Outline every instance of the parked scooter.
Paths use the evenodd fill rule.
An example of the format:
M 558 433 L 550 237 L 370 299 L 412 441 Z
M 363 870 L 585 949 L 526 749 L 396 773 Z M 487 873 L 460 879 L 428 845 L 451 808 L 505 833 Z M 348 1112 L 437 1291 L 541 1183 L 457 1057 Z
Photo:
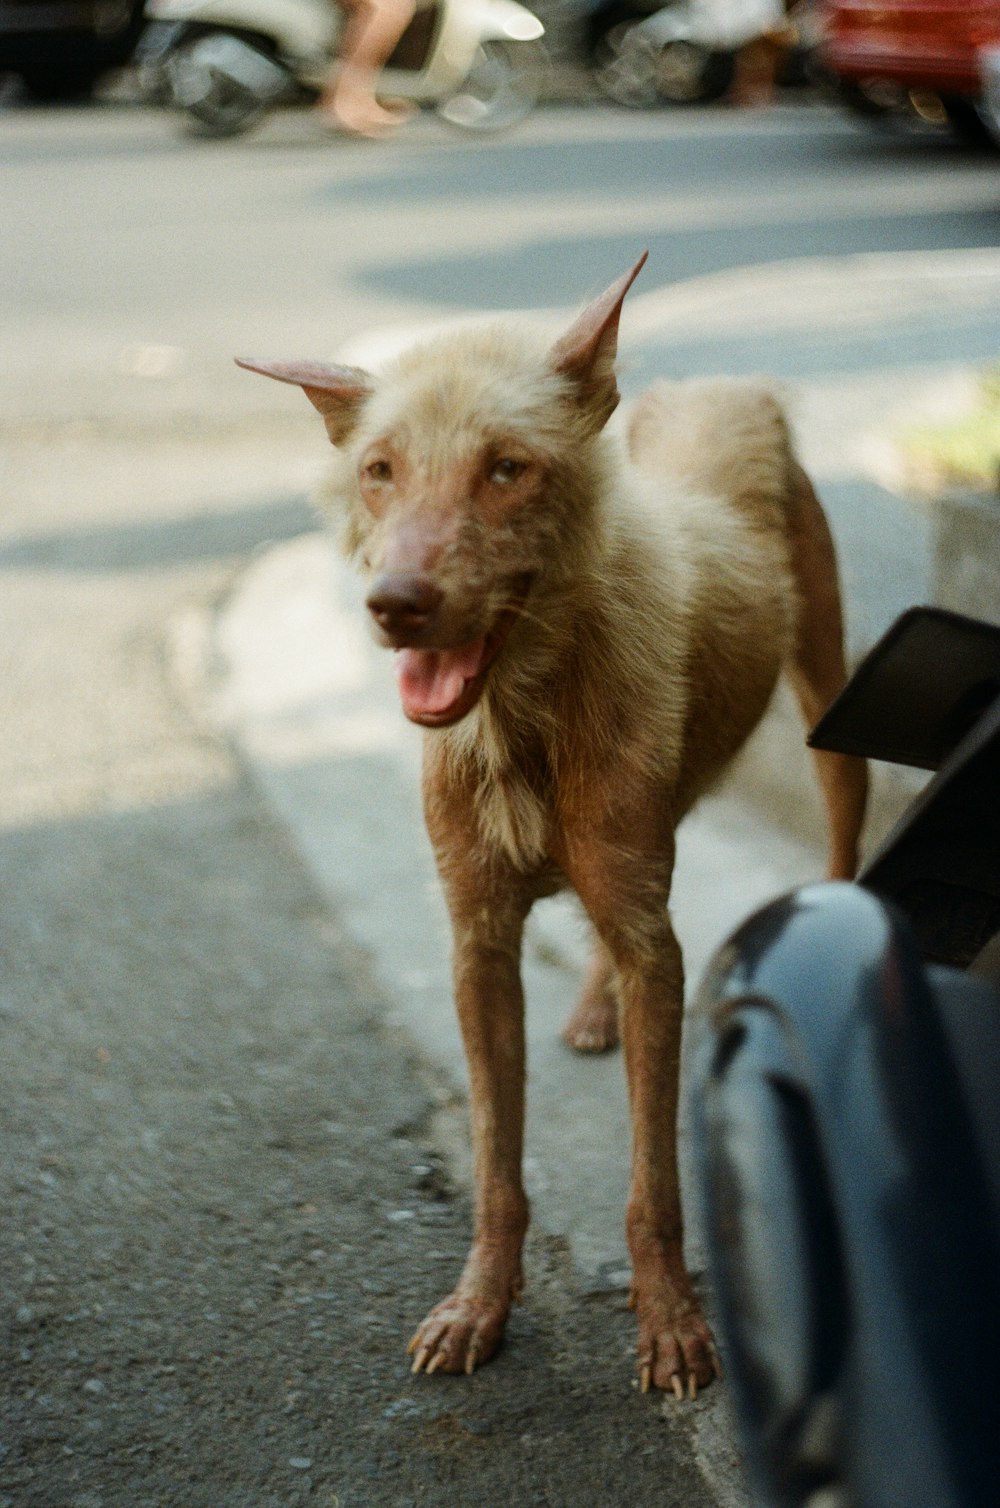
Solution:
M 726 942 L 706 974 L 691 1021 L 691 1110 L 696 1169 L 721 1341 L 755 1503 L 781 1508 L 852 1504 L 872 1508 L 972 1508 L 996 1502 L 1000 1462 L 1000 1095 L 1000 626 L 929 607 L 906 613 L 867 658 L 811 736 L 813 746 L 935 770 L 935 774 L 854 884 L 810 885 L 756 913 Z
M 216 137 L 235 136 L 256 126 L 275 108 L 317 96 L 324 86 L 337 52 L 346 17 L 334 0 L 147 0 L 148 27 L 136 56 L 146 94 L 181 110 L 196 133 Z M 448 123 L 473 131 L 499 130 L 523 118 L 537 101 L 545 64 L 542 22 L 515 0 L 419 0 L 415 14 L 382 73 L 380 94 L 434 108 Z

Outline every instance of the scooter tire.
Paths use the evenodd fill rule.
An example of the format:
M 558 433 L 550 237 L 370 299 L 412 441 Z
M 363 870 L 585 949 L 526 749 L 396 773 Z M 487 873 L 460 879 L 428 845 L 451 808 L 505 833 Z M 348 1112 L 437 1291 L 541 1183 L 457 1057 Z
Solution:
M 603 95 L 615 104 L 631 109 L 646 109 L 655 107 L 660 101 L 656 80 L 656 62 L 658 50 L 637 27 L 633 19 L 614 26 L 599 39 L 595 47 L 592 69 L 593 80 Z
M 441 119 L 460 130 L 485 133 L 508 129 L 527 117 L 538 102 L 548 61 L 546 50 L 540 42 L 505 42 L 500 39 L 482 42 L 462 86 L 454 94 L 436 105 L 436 112 Z
M 273 101 L 260 101 L 251 91 L 234 87 L 224 78 L 209 71 L 200 90 L 195 83 L 199 64 L 199 51 L 219 34 L 208 31 L 193 35 L 178 45 L 168 63 L 167 74 L 171 104 L 181 112 L 187 134 L 203 139 L 226 139 L 246 134 L 260 125 L 273 108 Z
M 723 96 L 731 83 L 735 69 L 735 56 L 730 52 L 716 51 L 689 43 L 677 41 L 662 48 L 655 63 L 655 84 L 660 101 L 675 105 L 701 105 L 715 102 Z
M 617 104 L 633 109 L 646 109 L 664 105 L 685 105 L 708 104 L 722 97 L 731 82 L 735 66 L 732 54 L 709 49 L 681 39 L 660 45 L 644 31 L 641 22 L 616 27 L 598 45 L 593 72 L 594 80 L 603 94 Z

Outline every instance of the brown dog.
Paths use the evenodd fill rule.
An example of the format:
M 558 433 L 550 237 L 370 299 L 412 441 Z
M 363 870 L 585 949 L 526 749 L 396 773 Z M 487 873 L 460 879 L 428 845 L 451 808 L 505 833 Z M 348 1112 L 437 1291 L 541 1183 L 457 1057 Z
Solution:
M 474 1242 L 456 1288 L 422 1323 L 411 1344 L 414 1371 L 470 1372 L 494 1353 L 521 1283 L 521 1250 L 529 1215 L 521 1172 L 525 1066 L 519 958 L 523 923 L 535 899 L 567 885 L 577 892 L 597 934 L 594 961 L 565 1035 L 575 1047 L 602 1048 L 623 1037 L 633 1128 L 632 1171 L 627 1213 L 642 1384 L 694 1395 L 716 1372 L 712 1341 L 684 1267 L 675 1138 L 684 979 L 668 909 L 676 825 L 754 729 L 783 667 L 791 674 L 806 720 L 812 722 L 845 680 L 839 595 L 831 541 L 819 503 L 793 455 L 780 405 L 760 382 L 713 381 L 657 385 L 636 403 L 623 434 L 604 428 L 618 401 L 614 364 L 621 304 L 644 259 L 588 308 L 551 350 L 500 324 L 443 337 L 402 356 L 377 379 L 354 367 L 245 361 L 240 364 L 302 387 L 325 419 L 338 458 L 331 494 L 343 522 L 345 547 L 371 580 L 367 603 L 381 641 L 396 650 L 400 697 L 406 716 L 425 727 L 423 802 L 453 925 L 455 993 L 470 1075 L 476 1194 Z M 831 876 L 852 875 L 867 789 L 863 763 L 824 753 L 816 756 L 828 814 Z

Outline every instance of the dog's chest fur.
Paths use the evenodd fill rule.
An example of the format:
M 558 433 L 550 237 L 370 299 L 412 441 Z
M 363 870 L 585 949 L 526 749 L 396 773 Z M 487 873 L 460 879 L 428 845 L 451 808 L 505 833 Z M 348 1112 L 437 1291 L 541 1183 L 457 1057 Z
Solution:
M 778 497 L 787 461 L 782 435 L 768 434 L 769 406 L 759 402 L 762 421 L 755 439 L 774 475 L 770 492 L 755 479 L 757 503 L 749 511 L 740 506 L 735 479 L 756 459 L 746 436 L 738 447 L 729 496 L 720 483 L 718 454 L 692 459 L 678 442 L 673 457 L 657 456 L 656 478 L 643 477 L 631 458 L 618 452 L 610 471 L 611 488 L 599 502 L 599 527 L 591 529 L 590 555 L 550 598 L 540 590 L 497 666 L 487 693 L 472 714 L 453 728 L 429 734 L 434 777 L 458 780 L 467 792 L 479 839 L 526 871 L 545 871 L 569 824 L 599 821 L 616 808 L 655 806 L 676 822 L 737 751 L 765 709 L 788 649 L 792 626 L 787 544 Z M 686 395 L 701 404 L 704 394 L 684 386 L 657 396 L 671 405 L 673 425 Z M 725 385 L 715 398 L 724 410 L 727 397 L 746 405 L 747 391 Z M 712 491 L 699 490 L 697 467 L 715 466 Z

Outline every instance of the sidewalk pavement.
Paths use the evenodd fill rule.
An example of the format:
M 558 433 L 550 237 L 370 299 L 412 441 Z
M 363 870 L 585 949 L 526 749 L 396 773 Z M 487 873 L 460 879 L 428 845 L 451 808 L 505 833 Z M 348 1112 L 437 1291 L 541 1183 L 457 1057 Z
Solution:
M 214 620 L 178 624 L 178 652 L 201 666 L 213 716 L 228 729 L 346 927 L 371 956 L 396 1017 L 441 1087 L 437 1134 L 467 1178 L 463 1095 L 465 1072 L 450 1000 L 448 932 L 417 800 L 419 734 L 400 715 L 388 656 L 374 647 L 367 634 L 360 589 L 320 531 L 275 547 L 254 561 Z M 628 391 L 654 375 L 686 369 L 786 369 L 804 347 L 822 356 L 803 371 L 791 396 L 803 461 L 819 483 L 840 546 L 853 654 L 867 647 L 903 607 L 933 592 L 933 510 L 898 495 L 891 438 L 903 416 L 960 406 L 1000 323 L 1000 252 L 818 259 L 721 275 L 635 296 L 625 308 L 622 353 Z M 622 1231 L 628 1164 L 627 1113 L 620 1057 L 576 1058 L 558 1042 L 557 1029 L 574 993 L 585 936 L 572 902 L 563 896 L 538 907 L 530 925 L 525 960 L 530 1071 L 526 1171 L 535 1224 L 570 1241 L 582 1293 L 626 1285 L 628 1262 Z M 821 827 L 801 736 L 787 701 L 781 697 L 726 787 L 704 801 L 681 831 L 673 911 L 691 982 L 697 980 L 715 947 L 756 905 L 823 872 Z M 723 1389 L 713 1388 L 691 1411 L 694 1446 L 711 1503 L 735 1505 L 745 1501 Z M 870 842 L 883 832 L 916 786 L 883 773 L 877 782 Z M 696 1217 L 689 1222 L 689 1262 L 698 1273 L 705 1266 Z

